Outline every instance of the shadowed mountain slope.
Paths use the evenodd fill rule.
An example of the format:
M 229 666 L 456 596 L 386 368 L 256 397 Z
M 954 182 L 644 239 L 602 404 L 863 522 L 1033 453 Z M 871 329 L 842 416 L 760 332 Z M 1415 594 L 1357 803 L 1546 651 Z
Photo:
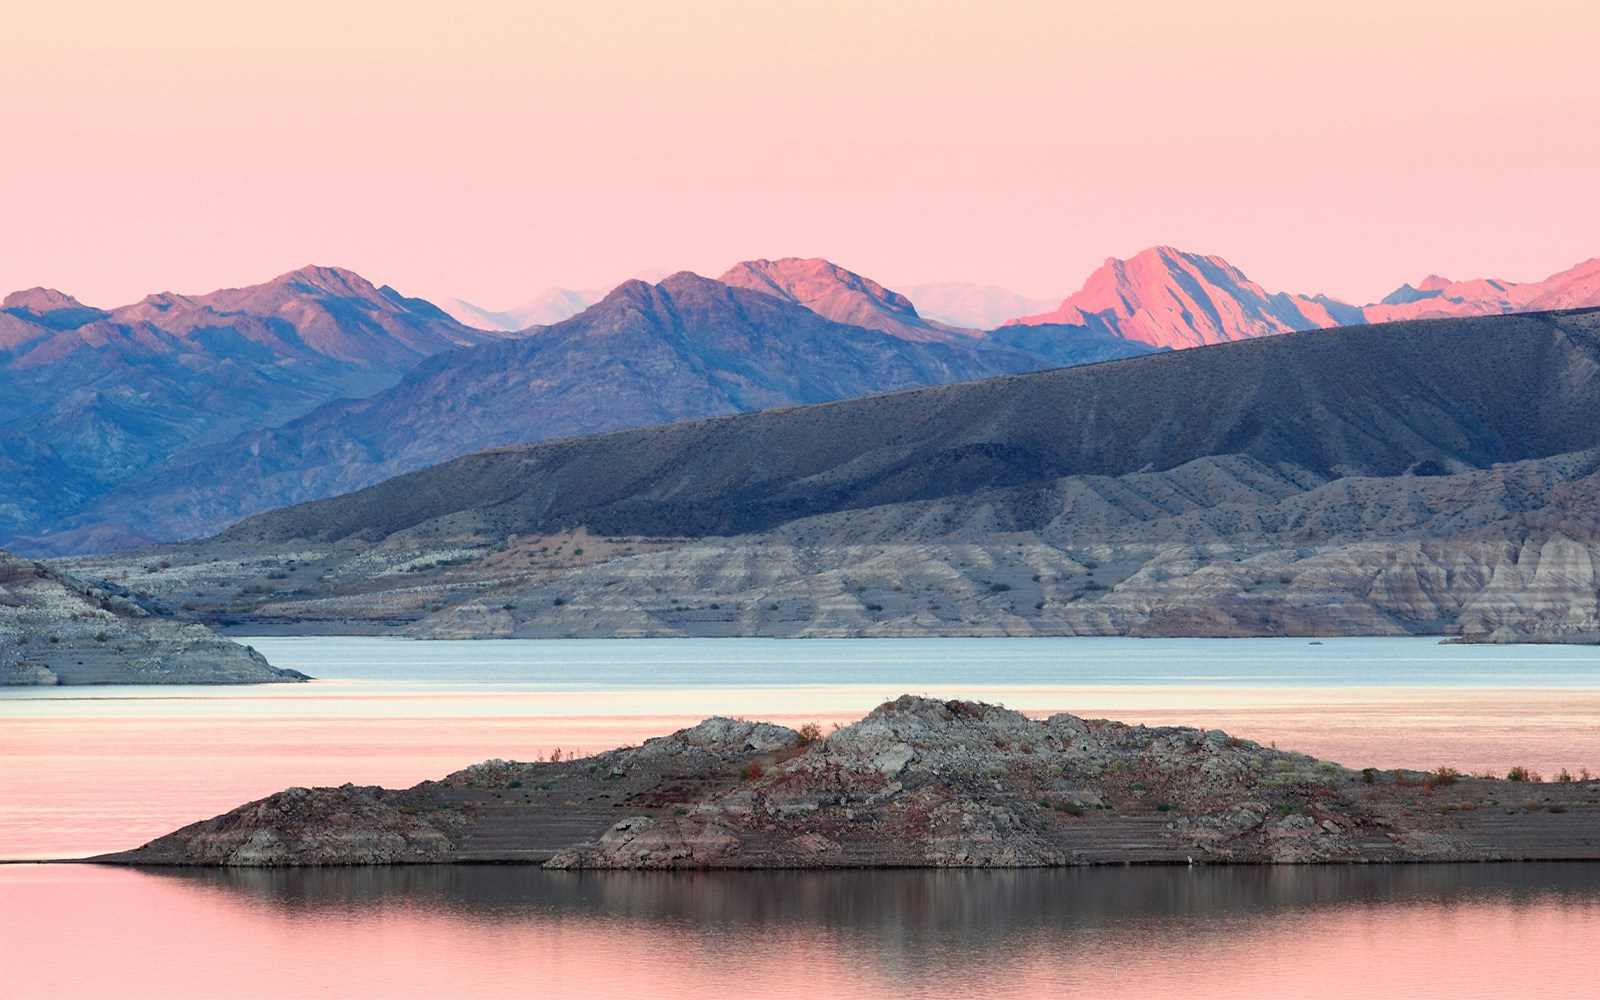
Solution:
M 1427 475 L 1600 447 L 1600 312 L 1586 311 L 1348 328 L 1056 371 L 478 453 L 346 496 L 261 515 L 226 532 L 222 541 L 273 544 L 299 539 L 380 539 L 399 532 L 504 534 L 553 531 L 583 525 L 602 534 L 722 535 L 766 530 L 800 517 L 1026 486 L 1046 487 L 1062 477 L 1164 471 L 1205 456 L 1236 455 L 1310 481 L 1349 476 Z
M 332 402 L 300 418 L 187 454 L 149 470 L 102 498 L 67 525 L 71 531 L 118 523 L 129 534 L 158 538 L 191 537 L 218 530 L 239 517 L 276 506 L 351 490 L 486 447 L 841 398 L 1145 353 L 1148 347 L 1080 331 L 1030 331 L 1036 342 L 1014 347 L 960 338 L 951 343 L 912 342 L 893 335 L 834 322 L 786 299 L 727 285 L 684 272 L 655 285 L 630 280 L 579 316 L 512 341 L 439 355 L 420 364 L 394 387 L 364 399 Z
M 227 439 L 248 428 L 282 422 L 338 396 L 368 393 L 391 384 L 420 359 L 443 350 L 502 339 L 506 335 L 465 328 L 423 300 L 406 298 L 339 268 L 308 267 L 256 286 L 192 297 L 163 293 L 112 311 L 92 309 L 59 292 L 38 288 L 8 295 L 0 312 L 0 481 L 15 484 L 0 496 L 0 539 L 46 530 L 83 501 L 186 448 Z

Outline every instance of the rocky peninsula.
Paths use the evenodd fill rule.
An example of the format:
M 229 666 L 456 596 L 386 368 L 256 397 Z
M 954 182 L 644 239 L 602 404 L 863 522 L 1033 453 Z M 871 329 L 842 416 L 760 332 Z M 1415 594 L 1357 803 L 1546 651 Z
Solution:
M 906 695 L 831 733 L 719 717 L 643 744 L 578 759 L 525 762 L 491 760 L 402 791 L 374 787 L 292 788 L 126 851 L 93 859 L 101 863 L 202 866 L 295 866 L 470 862 L 528 863 L 563 869 L 738 869 L 853 867 L 1021 867 L 1143 863 L 1316 863 L 1600 859 L 1600 781 L 1470 777 L 1453 771 L 1357 770 L 1210 730 L 1137 726 L 1060 714 L 1039 721 L 995 705 Z
M 0 686 L 91 684 L 234 684 L 307 680 L 300 672 L 272 667 L 258 652 L 218 636 L 202 624 L 176 622 L 154 615 L 136 602 L 0 549 Z

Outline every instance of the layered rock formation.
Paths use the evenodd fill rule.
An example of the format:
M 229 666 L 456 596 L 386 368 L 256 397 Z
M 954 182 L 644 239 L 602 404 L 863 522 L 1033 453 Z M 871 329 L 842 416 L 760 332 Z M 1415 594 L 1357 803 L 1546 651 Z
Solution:
M 0 550 L 0 685 L 112 684 L 227 684 L 306 680 L 305 675 L 271 667 L 259 653 L 217 636 L 202 625 L 175 623 L 151 615 L 139 605 Z
M 722 718 L 631 748 L 550 764 L 490 761 L 402 792 L 374 788 L 292 789 L 99 861 L 135 864 L 251 866 L 516 861 L 562 868 L 1018 867 L 1131 863 L 1298 863 L 1600 858 L 1600 790 L 1591 782 L 1545 784 L 1465 777 L 1452 772 L 1358 771 L 1208 730 L 1136 727 L 1060 714 L 1038 721 L 993 705 L 903 695 L 829 736 Z

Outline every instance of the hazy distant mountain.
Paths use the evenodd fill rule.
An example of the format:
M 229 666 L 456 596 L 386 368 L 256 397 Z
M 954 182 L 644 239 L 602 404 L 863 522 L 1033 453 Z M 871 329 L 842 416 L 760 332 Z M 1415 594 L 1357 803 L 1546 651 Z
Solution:
M 459 322 L 482 329 L 515 332 L 535 326 L 551 325 L 575 315 L 601 299 L 605 293 L 598 289 L 576 290 L 551 287 L 522 305 L 504 312 L 489 311 L 464 300 L 452 298 L 440 302 L 440 308 Z
M 1600 305 L 1600 258 L 1595 258 L 1536 282 L 1515 283 L 1496 279 L 1480 279 L 1457 282 L 1432 274 L 1414 288 L 1407 283 L 1376 304 L 1365 307 L 1363 316 L 1370 322 L 1404 319 L 1421 319 L 1582 308 Z
M 430 304 L 369 283 L 351 272 L 310 266 L 256 286 L 190 297 L 166 292 L 114 310 L 94 309 L 54 290 L 34 289 L 9 295 L 0 308 L 0 484 L 0 538 L 11 538 L 54 527 L 59 518 L 91 496 L 186 448 L 226 439 L 249 428 L 282 422 L 338 396 L 369 393 L 391 384 L 419 360 L 438 351 L 494 341 L 506 336 L 463 327 Z
M 970 329 L 991 330 L 1017 317 L 1046 312 L 1058 303 L 1055 299 L 1030 298 L 997 286 L 950 282 L 907 285 L 902 290 L 923 317 L 937 322 Z
M 1198 255 L 1159 245 L 1125 260 L 1111 258 L 1089 278 L 1084 287 L 1052 311 L 1014 320 L 1021 325 L 1048 324 L 1080 326 L 1114 333 L 1125 338 L 1160 347 L 1185 348 L 1326 327 L 1361 321 L 1360 309 L 1331 299 L 1268 293 L 1221 257 Z
M 908 298 L 875 282 L 823 259 L 786 258 L 774 261 L 764 259 L 740 262 L 717 279 L 727 285 L 758 291 L 801 305 L 828 319 L 889 334 L 902 340 L 945 343 L 977 335 L 978 331 L 951 327 L 921 317 Z
M 515 308 L 501 312 L 489 310 L 459 298 L 449 298 L 440 303 L 441 309 L 462 323 L 482 329 L 518 332 L 537 326 L 552 325 L 574 316 L 602 299 L 614 285 L 601 288 L 574 289 L 551 287 Z M 658 268 L 646 268 L 632 275 L 632 279 L 655 283 L 668 276 L 668 272 Z
M 1146 347 L 1072 330 L 1044 350 L 1024 350 L 964 337 L 953 343 L 910 341 L 874 330 L 832 322 L 786 298 L 730 286 L 685 272 L 654 285 L 628 281 L 586 312 L 517 340 L 443 354 L 420 364 L 394 387 L 364 399 L 335 401 L 281 426 L 250 431 L 236 439 L 174 458 L 123 484 L 68 522 L 68 534 L 53 541 L 56 551 L 80 548 L 75 539 L 114 523 L 130 536 L 188 538 L 219 529 L 241 516 L 287 503 L 343 492 L 481 448 L 860 395 L 1143 353 Z

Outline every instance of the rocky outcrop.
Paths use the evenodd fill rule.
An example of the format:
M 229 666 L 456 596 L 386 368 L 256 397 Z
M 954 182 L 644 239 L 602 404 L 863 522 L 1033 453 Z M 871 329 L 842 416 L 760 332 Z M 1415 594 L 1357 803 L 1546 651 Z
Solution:
M 1453 772 L 1359 771 L 1210 730 L 1135 727 L 1061 713 L 1041 721 L 986 703 L 902 696 L 831 734 L 721 718 L 632 747 L 574 760 L 527 763 L 494 760 L 400 792 L 365 788 L 293 789 L 180 830 L 135 850 L 97 859 L 115 863 L 254 866 L 517 860 L 557 868 L 1019 867 L 1129 863 L 1303 863 L 1600 857 L 1600 787 L 1586 780 L 1551 784 L 1464 777 Z
M 258 652 L 220 637 L 202 625 L 161 620 L 128 600 L 0 550 L 0 685 L 113 684 L 227 684 L 306 680 L 304 674 L 272 667 Z

